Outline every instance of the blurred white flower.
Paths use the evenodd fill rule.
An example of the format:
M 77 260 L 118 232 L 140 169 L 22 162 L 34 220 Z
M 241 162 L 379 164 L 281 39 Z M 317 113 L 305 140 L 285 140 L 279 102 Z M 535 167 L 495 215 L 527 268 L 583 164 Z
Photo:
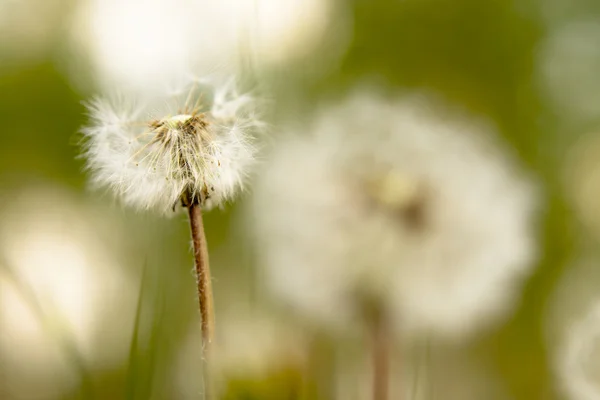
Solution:
M 206 209 L 220 205 L 241 189 L 246 169 L 252 161 L 254 150 L 251 143 L 250 129 L 256 125 L 252 108 L 254 101 L 250 96 L 238 93 L 232 81 L 219 87 L 205 87 L 197 81 L 154 104 L 138 104 L 97 99 L 89 104 L 92 122 L 83 131 L 87 139 L 85 153 L 93 182 L 100 186 L 111 188 L 127 204 L 143 209 L 156 208 L 164 212 L 174 208 L 179 202 L 196 200 Z
M 173 0 L 85 0 L 77 13 L 72 30 L 77 49 L 88 57 L 101 84 L 146 91 L 165 81 L 176 79 L 193 67 L 194 71 L 208 72 L 216 68 L 231 68 L 236 63 L 250 56 L 262 65 L 278 63 L 293 57 L 301 58 L 322 41 L 333 15 L 334 0 Z
M 585 123 L 600 117 L 600 76 L 597 72 L 600 68 L 600 49 L 597 44 L 600 39 L 600 18 L 593 19 L 586 16 L 582 19 L 577 19 L 558 25 L 542 43 L 539 52 L 538 60 L 540 77 L 542 89 L 551 101 L 556 113 L 572 122 Z
M 27 189 L 0 196 L 0 345 L 4 382 L 10 398 L 51 399 L 63 392 L 78 385 L 78 368 L 73 352 L 76 347 L 81 362 L 108 369 L 120 364 L 127 355 L 131 329 L 120 325 L 132 318 L 136 299 L 130 295 L 131 283 L 121 268 L 119 249 L 106 239 L 108 235 L 117 242 L 123 238 L 118 233 L 118 225 L 105 209 L 83 204 L 74 195 L 63 189 L 38 185 L 37 189 Z M 108 314 L 111 322 L 121 326 L 116 330 L 104 330 Z
M 391 102 L 367 92 L 356 94 L 344 103 L 323 109 L 314 124 L 301 125 L 297 131 L 311 134 L 288 135 L 275 145 L 270 159 L 259 174 L 255 189 L 253 217 L 265 284 L 277 295 L 308 315 L 338 325 L 360 316 L 360 301 L 375 302 L 392 316 L 398 325 L 408 331 L 438 331 L 452 335 L 460 335 L 504 312 L 511 306 L 524 278 L 530 273 L 536 253 L 531 220 L 536 203 L 533 187 L 519 175 L 512 160 L 495 145 L 486 126 L 446 112 L 418 97 Z

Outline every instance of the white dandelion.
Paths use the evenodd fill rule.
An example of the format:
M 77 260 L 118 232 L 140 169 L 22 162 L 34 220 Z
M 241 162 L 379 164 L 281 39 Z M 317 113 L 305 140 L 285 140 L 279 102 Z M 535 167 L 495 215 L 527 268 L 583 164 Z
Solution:
M 254 102 L 249 95 L 238 94 L 232 82 L 212 92 L 196 83 L 163 99 L 143 105 L 100 99 L 93 100 L 88 106 L 92 123 L 82 130 L 87 140 L 85 154 L 93 182 L 98 186 L 111 188 L 124 203 L 142 209 L 157 209 L 166 213 L 179 203 L 197 202 L 205 209 L 210 209 L 232 198 L 243 186 L 243 180 L 254 157 L 251 131 L 257 124 L 252 108 Z
M 211 91 L 205 82 L 193 82 L 191 86 L 163 99 L 140 106 L 123 101 L 114 102 L 98 99 L 90 103 L 91 124 L 82 130 L 85 136 L 85 155 L 92 180 L 96 185 L 112 189 L 124 203 L 140 209 L 155 209 L 164 213 L 174 210 L 179 204 L 188 209 L 195 259 L 199 303 L 205 352 L 213 337 L 214 323 L 211 282 L 206 241 L 203 228 L 202 211 L 221 205 L 242 189 L 244 178 L 253 159 L 252 131 L 258 126 L 252 107 L 255 103 L 250 96 L 238 93 L 233 82 Z
M 388 330 L 400 328 L 407 334 L 439 333 L 457 339 L 506 311 L 514 300 L 523 280 L 530 272 L 536 255 L 532 219 L 536 204 L 534 191 L 528 180 L 521 177 L 511 159 L 496 146 L 487 127 L 433 108 L 431 103 L 419 98 L 392 101 L 367 93 L 358 93 L 346 102 L 323 110 L 314 123 L 298 129 L 305 134 L 289 135 L 274 146 L 271 156 L 254 187 L 254 224 L 264 281 L 270 291 L 302 314 L 326 325 L 347 330 L 355 320 L 370 325 L 372 341 L 390 342 Z M 374 360 L 385 372 L 385 351 L 375 342 Z

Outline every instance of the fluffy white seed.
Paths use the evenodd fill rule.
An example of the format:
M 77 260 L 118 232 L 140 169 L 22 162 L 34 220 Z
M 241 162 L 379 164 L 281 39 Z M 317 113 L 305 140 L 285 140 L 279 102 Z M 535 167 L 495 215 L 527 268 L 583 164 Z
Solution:
M 197 201 L 206 209 L 221 205 L 242 188 L 243 179 L 254 156 L 251 133 L 257 125 L 252 108 L 254 103 L 250 96 L 238 94 L 232 81 L 216 88 L 197 83 L 166 97 L 141 104 L 137 101 L 96 99 L 88 105 L 92 123 L 82 130 L 86 138 L 85 155 L 93 182 L 98 186 L 111 188 L 125 203 L 141 209 L 156 208 L 166 213 L 182 201 Z

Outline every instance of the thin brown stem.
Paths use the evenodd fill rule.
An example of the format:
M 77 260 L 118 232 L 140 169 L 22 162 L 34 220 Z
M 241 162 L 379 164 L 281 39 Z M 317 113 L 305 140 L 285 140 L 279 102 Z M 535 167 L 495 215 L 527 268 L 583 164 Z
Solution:
M 210 347 L 214 337 L 215 326 L 214 319 L 214 309 L 212 289 L 207 243 L 204 230 L 201 206 L 195 202 L 191 202 L 187 207 L 188 208 L 191 233 L 193 244 L 199 308 L 201 317 L 202 343 L 202 354 L 204 362 L 204 376 L 205 398 L 211 398 L 208 393 L 209 379 L 208 371 Z
M 204 231 L 201 207 L 193 202 L 188 208 L 192 239 L 193 243 L 199 306 L 201 317 L 203 348 L 211 344 L 214 337 L 214 310 L 208 252 L 207 243 Z
M 388 326 L 387 322 L 383 315 L 378 315 L 371 320 L 370 329 L 371 353 L 371 357 L 373 372 L 372 392 L 373 400 L 388 400 L 389 396 L 389 389 L 390 361 L 391 343 Z

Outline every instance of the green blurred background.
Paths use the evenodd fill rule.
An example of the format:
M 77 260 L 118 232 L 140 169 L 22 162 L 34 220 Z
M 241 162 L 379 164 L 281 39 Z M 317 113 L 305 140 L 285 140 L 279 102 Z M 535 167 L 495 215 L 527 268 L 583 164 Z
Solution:
M 3 244 L 0 277 L 0 399 L 198 399 L 199 324 L 187 226 L 183 215 L 167 219 L 122 208 L 107 195 L 88 190 L 77 143 L 77 130 L 87 121 L 82 101 L 99 91 L 82 48 L 71 48 L 73 16 L 80 2 L 73 0 L 0 0 L 0 220 Z M 595 1 L 539 0 L 357 0 L 333 2 L 322 36 L 299 57 L 281 57 L 268 66 L 251 60 L 256 80 L 269 91 L 273 106 L 268 118 L 276 136 L 277 126 L 291 116 L 306 113 L 318 99 L 339 98 L 364 82 L 380 84 L 391 93 L 423 88 L 494 122 L 526 166 L 541 182 L 544 204 L 539 264 L 513 314 L 490 330 L 459 347 L 431 346 L 442 375 L 460 359 L 473 360 L 492 375 L 502 391 L 468 398 L 563 399 L 555 372 L 554 340 L 566 323 L 554 312 L 557 294 L 565 292 L 563 280 L 584 261 L 594 266 L 599 229 L 593 204 L 598 191 L 592 174 L 600 168 L 596 135 L 600 104 L 594 106 L 593 88 L 600 84 L 600 48 L 593 30 L 566 29 L 581 24 L 600 25 L 600 8 Z M 277 304 L 271 304 L 256 289 L 252 252 L 243 224 L 246 197 L 235 204 L 205 215 L 215 284 L 218 327 L 226 326 L 228 316 L 250 309 L 278 320 Z M 310 340 L 309 361 L 300 363 L 275 356 L 275 363 L 259 374 L 240 372 L 227 377 L 223 399 L 328 399 L 335 390 L 324 379 L 339 349 L 332 348 L 331 338 L 319 336 Z M 581 280 L 569 280 L 568 289 L 593 283 L 593 267 Z M 474 385 L 467 377 L 455 385 Z M 447 400 L 443 392 L 431 398 Z

